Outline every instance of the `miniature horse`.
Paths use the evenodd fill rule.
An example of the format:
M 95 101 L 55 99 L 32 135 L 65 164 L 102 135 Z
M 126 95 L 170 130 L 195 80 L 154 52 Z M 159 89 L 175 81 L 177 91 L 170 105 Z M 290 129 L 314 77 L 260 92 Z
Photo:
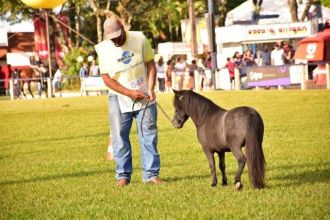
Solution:
M 226 110 L 218 106 L 210 100 L 192 91 L 189 90 L 175 91 L 174 101 L 175 113 L 172 121 L 174 128 L 181 128 L 190 116 L 197 129 L 197 137 L 208 160 L 212 175 L 212 187 L 217 186 L 216 167 L 215 169 L 214 153 L 217 153 L 219 157 L 219 165 L 222 175 L 222 185 L 227 185 L 227 179 L 225 171 L 225 152 L 232 152 L 238 163 L 238 169 L 235 178 L 236 189 L 240 190 L 243 186 L 241 182 L 241 175 L 246 162 L 247 162 L 250 181 L 254 187 L 259 189 L 265 187 L 264 179 L 265 173 L 265 160 L 262 147 L 264 128 L 263 120 L 257 111 L 249 107 L 238 107 L 230 110 Z M 246 145 L 246 158 L 241 149 Z

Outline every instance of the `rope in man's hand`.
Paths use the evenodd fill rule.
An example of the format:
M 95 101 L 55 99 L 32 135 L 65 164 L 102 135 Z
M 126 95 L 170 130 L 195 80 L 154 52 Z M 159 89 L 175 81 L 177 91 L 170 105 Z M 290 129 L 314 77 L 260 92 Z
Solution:
M 138 100 L 135 100 L 132 106 L 132 111 L 134 111 L 134 107 L 136 103 L 136 102 L 141 101 L 142 101 L 142 104 L 140 109 L 140 111 L 145 103 L 145 108 L 144 108 L 141 120 L 140 127 L 142 136 L 143 138 L 143 128 L 142 130 L 143 121 L 145 114 L 146 110 L 148 107 L 150 101 L 149 100 L 149 95 L 147 94 L 145 94 L 146 97 L 142 99 Z M 170 118 L 158 102 L 157 103 L 156 101 L 157 105 L 167 119 L 171 122 L 172 122 L 171 118 Z

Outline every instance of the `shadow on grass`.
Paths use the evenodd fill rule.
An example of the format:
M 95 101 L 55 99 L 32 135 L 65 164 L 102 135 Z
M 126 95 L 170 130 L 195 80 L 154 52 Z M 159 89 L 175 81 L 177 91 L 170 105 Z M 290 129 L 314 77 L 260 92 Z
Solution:
M 301 164 L 289 165 L 285 166 L 271 167 L 271 170 L 286 170 L 287 174 L 279 176 L 274 176 L 267 179 L 271 180 L 278 180 L 282 182 L 279 184 L 273 185 L 273 187 L 282 187 L 297 186 L 306 184 L 310 184 L 328 182 L 330 181 L 330 162 L 325 162 L 327 163 L 315 163 Z M 325 168 L 320 168 L 323 167 Z
M 205 179 L 209 179 L 211 178 L 211 174 L 206 174 L 202 175 L 193 175 L 181 176 L 167 177 L 164 179 L 168 182 L 177 182 L 187 180 L 187 181 L 196 180 Z
M 270 185 L 271 188 L 275 187 L 289 187 L 293 186 L 295 187 L 301 185 L 319 183 L 330 182 L 330 161 L 325 163 L 317 163 L 297 164 L 281 166 L 274 166 L 267 168 L 266 173 L 266 180 L 274 180 L 281 182 L 278 184 L 274 184 Z M 211 180 L 211 173 L 204 173 L 206 174 L 194 175 L 186 175 L 170 177 L 166 177 L 166 181 L 171 182 L 188 181 L 201 180 L 199 179 Z M 279 176 L 273 175 L 267 178 L 267 170 L 286 170 L 287 174 Z M 232 179 L 236 172 L 236 170 L 231 171 L 233 172 L 227 171 L 227 175 L 228 179 Z M 221 174 L 217 173 L 218 181 L 221 181 Z M 247 173 L 247 169 L 244 169 L 244 175 L 248 175 Z M 319 168 L 323 166 L 325 168 Z M 310 171 L 307 169 L 311 169 Z
M 86 171 L 79 171 L 81 172 L 63 174 L 55 175 L 42 176 L 36 177 L 29 179 L 16 180 L 0 181 L 0 185 L 2 186 L 6 185 L 21 184 L 37 182 L 48 181 L 63 179 L 71 178 L 75 178 L 91 176 L 98 175 L 106 173 L 111 173 L 115 171 L 112 169 L 102 169 L 104 170 Z

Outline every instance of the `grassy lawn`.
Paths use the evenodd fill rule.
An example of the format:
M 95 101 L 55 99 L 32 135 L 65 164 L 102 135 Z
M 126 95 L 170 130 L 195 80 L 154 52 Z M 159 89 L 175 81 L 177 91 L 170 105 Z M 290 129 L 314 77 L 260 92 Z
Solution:
M 190 119 L 183 128 L 176 131 L 160 111 L 158 116 L 159 138 L 159 149 L 162 164 L 161 177 L 168 182 L 160 187 L 141 183 L 141 165 L 135 125 L 131 134 L 134 170 L 131 184 L 123 189 L 115 187 L 114 162 L 105 160 L 108 135 L 107 96 L 36 100 L 0 101 L 1 136 L 0 143 L 0 219 L 232 219 L 330 219 L 330 92 L 325 90 L 291 91 L 270 91 L 210 92 L 202 93 L 224 108 L 231 108 L 243 105 L 252 106 L 260 112 L 265 124 L 265 134 L 263 146 L 267 164 L 266 173 L 267 189 L 257 190 L 251 188 L 245 168 L 242 178 L 244 189 L 236 192 L 233 182 L 237 164 L 231 153 L 226 154 L 227 173 L 230 184 L 226 187 L 219 186 L 210 188 L 211 178 L 207 161 L 196 138 L 196 130 Z M 158 102 L 172 116 L 172 94 L 158 94 Z

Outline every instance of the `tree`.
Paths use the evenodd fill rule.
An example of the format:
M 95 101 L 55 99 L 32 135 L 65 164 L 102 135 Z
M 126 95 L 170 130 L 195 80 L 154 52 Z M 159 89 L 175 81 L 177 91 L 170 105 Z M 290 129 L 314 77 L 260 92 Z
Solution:
M 292 22 L 296 22 L 298 21 L 297 8 L 298 8 L 297 1 L 295 0 L 288 0 L 289 9 L 290 9 L 291 18 Z
M 304 11 L 300 19 L 300 21 L 304 21 L 308 14 L 309 10 L 313 3 L 313 0 L 308 0 L 305 7 Z
M 317 0 L 309 0 L 307 1 L 303 12 L 299 20 L 298 17 L 298 12 L 297 14 L 298 3 L 301 4 L 302 4 L 302 1 L 300 0 L 297 3 L 297 0 L 289 0 L 287 1 L 290 9 L 291 17 L 292 22 L 304 21 L 308 15 L 310 9 L 313 4 L 320 4 L 320 5 L 324 4 L 329 7 L 330 5 L 330 0 L 325 0 L 321 1 Z
M 244 0 L 229 1 L 227 0 L 218 0 L 220 1 L 216 1 L 217 8 L 217 12 L 215 13 L 217 16 L 216 22 L 217 26 L 224 26 L 228 11 L 232 10 L 233 9 L 244 2 L 246 1 Z

